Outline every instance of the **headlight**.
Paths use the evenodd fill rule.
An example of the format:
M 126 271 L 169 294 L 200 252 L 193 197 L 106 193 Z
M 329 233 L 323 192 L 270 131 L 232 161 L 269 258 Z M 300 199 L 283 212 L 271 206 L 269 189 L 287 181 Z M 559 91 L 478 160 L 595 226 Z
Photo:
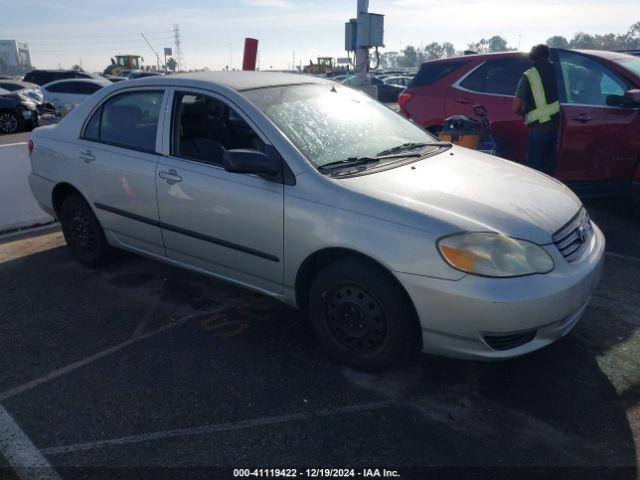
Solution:
M 554 269 L 554 263 L 550 255 L 541 247 L 533 243 L 494 233 L 463 233 L 442 238 L 438 242 L 438 248 L 444 259 L 454 268 L 472 274 L 493 277 L 510 277 L 549 272 Z

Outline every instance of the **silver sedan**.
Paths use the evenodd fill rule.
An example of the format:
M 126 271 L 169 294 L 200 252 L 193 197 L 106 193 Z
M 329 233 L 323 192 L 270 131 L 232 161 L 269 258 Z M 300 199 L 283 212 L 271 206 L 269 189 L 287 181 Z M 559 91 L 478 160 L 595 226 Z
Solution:
M 389 367 L 416 350 L 471 359 L 507 359 L 539 349 L 569 332 L 585 310 L 602 270 L 605 239 L 576 196 L 563 184 L 520 165 L 441 142 L 422 129 L 367 96 L 335 82 L 307 76 L 250 72 L 224 72 L 175 75 L 118 83 L 99 90 L 55 126 L 40 127 L 32 134 L 32 191 L 43 209 L 60 219 L 67 243 L 78 260 L 92 268 L 104 263 L 115 246 L 250 288 L 307 311 L 314 329 L 326 349 L 341 362 L 360 369 L 377 370 Z

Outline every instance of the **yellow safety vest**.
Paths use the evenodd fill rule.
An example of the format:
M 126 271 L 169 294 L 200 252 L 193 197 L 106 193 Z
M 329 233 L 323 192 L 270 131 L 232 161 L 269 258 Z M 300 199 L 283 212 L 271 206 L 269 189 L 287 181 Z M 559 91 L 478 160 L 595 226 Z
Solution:
M 535 67 L 534 67 L 524 72 L 529 82 L 535 105 L 535 109 L 525 114 L 527 126 L 535 121 L 541 124 L 550 121 L 552 116 L 560 111 L 560 104 L 558 100 L 550 104 L 547 103 L 546 97 L 542 80 L 538 71 Z

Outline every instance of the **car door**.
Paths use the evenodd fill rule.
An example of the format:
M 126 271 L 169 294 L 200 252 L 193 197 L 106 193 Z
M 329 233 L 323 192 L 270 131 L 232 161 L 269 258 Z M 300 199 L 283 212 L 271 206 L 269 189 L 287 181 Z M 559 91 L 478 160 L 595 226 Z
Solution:
M 155 188 L 156 166 L 161 148 L 160 125 L 164 118 L 161 114 L 165 101 L 165 88 L 137 89 L 121 91 L 110 96 L 94 111 L 83 130 L 76 153 L 79 168 L 84 169 L 89 181 L 86 193 L 106 233 L 125 248 L 165 257 L 165 251 L 160 227 Z
M 611 105 L 607 100 L 608 96 L 622 96 L 630 86 L 615 73 L 596 60 L 575 52 L 559 51 L 557 55 L 559 86 L 563 117 L 558 166 L 558 177 L 564 181 L 590 181 L 631 180 L 635 172 L 638 158 L 636 139 L 640 122 L 637 109 Z
M 269 292 L 278 293 L 282 292 L 283 256 L 283 184 L 254 175 L 230 173 L 223 168 L 222 155 L 225 150 L 244 148 L 261 150 L 268 155 L 278 155 L 264 136 L 238 108 L 221 97 L 211 92 L 187 89 L 178 89 L 173 93 L 170 128 L 165 135 L 168 145 L 168 155 L 160 160 L 157 170 L 157 197 L 164 241 L 168 258 L 214 275 Z
M 66 109 L 70 109 L 79 103 L 78 98 L 81 94 L 81 87 L 78 82 L 71 80 L 66 81 L 61 81 L 46 88 L 50 94 L 50 101 L 54 106 L 56 110 Z
M 463 115 L 477 119 L 473 109 L 475 105 L 483 105 L 487 110 L 493 136 L 498 144 L 501 156 L 515 161 L 522 162 L 526 161 L 528 135 L 528 131 L 521 117 L 512 112 L 512 104 L 519 81 L 524 71 L 530 67 L 530 63 L 523 55 L 489 59 L 480 65 L 458 81 L 447 91 L 446 110 L 447 116 L 456 115 Z

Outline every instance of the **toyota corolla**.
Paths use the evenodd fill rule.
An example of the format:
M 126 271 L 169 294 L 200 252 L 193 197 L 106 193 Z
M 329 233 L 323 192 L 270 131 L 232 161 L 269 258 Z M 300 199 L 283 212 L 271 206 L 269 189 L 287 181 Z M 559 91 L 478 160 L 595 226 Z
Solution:
M 309 76 L 252 72 L 224 72 L 175 75 L 114 84 L 98 91 L 55 126 L 38 127 L 31 138 L 31 189 L 42 208 L 59 219 L 70 250 L 81 263 L 94 268 L 108 260 L 111 248 L 121 248 L 253 289 L 305 310 L 320 341 L 342 363 L 367 370 L 383 370 L 419 348 L 426 352 L 471 359 L 508 359 L 542 348 L 569 332 L 582 315 L 600 278 L 605 239 L 576 196 L 560 182 L 520 165 L 441 142 L 421 128 L 360 92 L 330 81 Z

